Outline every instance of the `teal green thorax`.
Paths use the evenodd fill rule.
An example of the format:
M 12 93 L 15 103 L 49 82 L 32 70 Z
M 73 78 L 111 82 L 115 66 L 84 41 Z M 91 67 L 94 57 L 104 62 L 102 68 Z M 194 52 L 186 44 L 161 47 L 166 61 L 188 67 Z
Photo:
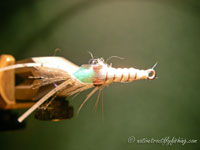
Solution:
M 78 70 L 73 74 L 74 76 L 75 77 L 83 83 L 93 83 L 93 80 L 95 75 L 95 71 L 90 67 L 80 67 L 80 69 Z

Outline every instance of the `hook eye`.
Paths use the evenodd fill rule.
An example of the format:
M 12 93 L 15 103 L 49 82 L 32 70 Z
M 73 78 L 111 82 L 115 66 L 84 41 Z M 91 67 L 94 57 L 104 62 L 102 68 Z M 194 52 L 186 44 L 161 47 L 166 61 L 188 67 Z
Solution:
M 150 70 L 146 70 L 148 71 L 148 75 L 147 79 L 151 80 L 155 79 L 156 75 L 156 74 L 155 70 L 151 69 L 148 69 Z

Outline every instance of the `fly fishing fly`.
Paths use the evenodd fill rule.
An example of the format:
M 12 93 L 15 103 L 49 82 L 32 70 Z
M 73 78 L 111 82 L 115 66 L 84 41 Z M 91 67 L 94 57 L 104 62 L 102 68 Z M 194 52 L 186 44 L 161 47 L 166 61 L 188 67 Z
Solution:
M 78 109 L 78 113 L 83 106 L 94 93 L 99 90 L 98 98 L 95 105 L 98 105 L 99 96 L 104 87 L 109 85 L 114 82 L 132 82 L 136 80 L 148 79 L 151 80 L 155 79 L 156 75 L 155 69 L 157 62 L 152 68 L 145 70 L 141 70 L 133 68 L 114 68 L 106 63 L 103 58 L 93 58 L 89 62 L 89 64 L 84 65 L 80 66 L 80 67 L 72 63 L 66 59 L 61 57 L 57 57 L 53 56 L 54 57 L 37 57 L 31 58 L 31 62 L 20 62 L 16 64 L 1 68 L 0 67 L 0 72 L 23 68 L 34 68 L 39 75 L 35 76 L 29 76 L 30 79 L 33 79 L 40 82 L 33 82 L 32 88 L 38 88 L 43 87 L 49 85 L 53 85 L 45 94 L 37 100 L 37 102 L 22 115 L 18 119 L 19 122 L 21 122 L 35 110 L 39 107 L 46 101 L 50 98 L 54 99 L 57 95 L 65 97 L 74 95 L 78 94 L 83 91 L 87 90 L 91 88 L 94 88 L 87 96 Z

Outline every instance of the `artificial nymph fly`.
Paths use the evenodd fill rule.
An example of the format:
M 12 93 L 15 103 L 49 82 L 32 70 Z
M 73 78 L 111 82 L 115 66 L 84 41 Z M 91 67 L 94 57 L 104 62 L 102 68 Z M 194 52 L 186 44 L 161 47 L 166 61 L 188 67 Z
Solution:
M 32 57 L 30 62 L 22 61 L 16 64 L 1 68 L 0 67 L 0 72 L 5 71 L 16 69 L 16 70 L 24 68 L 32 68 L 36 70 L 38 76 L 29 76 L 28 78 L 36 80 L 32 84 L 32 88 L 38 88 L 45 87 L 49 85 L 54 85 L 49 88 L 47 92 L 37 99 L 37 102 L 22 115 L 17 119 L 20 123 L 36 109 L 42 105 L 45 101 L 52 97 L 60 96 L 65 97 L 75 95 L 90 88 L 94 88 L 87 96 L 80 106 L 78 112 L 80 111 L 83 106 L 92 95 L 97 91 L 101 91 L 104 87 L 109 85 L 114 82 L 132 82 L 136 80 L 147 79 L 152 80 L 156 78 L 156 73 L 154 69 L 157 64 L 155 64 L 152 68 L 145 70 L 141 70 L 133 68 L 114 68 L 106 63 L 103 58 L 92 58 L 89 64 L 84 65 L 80 66 L 80 67 L 61 57 Z M 96 104 L 97 105 L 99 97 L 99 93 Z

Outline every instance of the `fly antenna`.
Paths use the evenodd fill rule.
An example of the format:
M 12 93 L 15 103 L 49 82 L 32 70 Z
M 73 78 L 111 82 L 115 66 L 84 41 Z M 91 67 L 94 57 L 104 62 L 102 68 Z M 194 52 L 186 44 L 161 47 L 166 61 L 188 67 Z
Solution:
M 93 54 L 89 51 L 87 52 L 90 54 L 91 58 L 88 62 L 90 65 L 91 63 L 94 59 L 94 58 Z
M 90 53 L 91 59 L 95 59 L 94 58 L 93 54 L 89 51 L 88 50 L 89 55 Z
M 113 58 L 117 58 L 123 60 L 121 59 L 125 59 L 124 58 L 117 56 L 110 56 L 110 57 L 106 59 L 106 64 L 108 61 L 109 60 Z
M 60 51 L 62 50 L 60 48 L 56 48 L 54 51 L 54 52 L 53 56 L 57 56 L 55 55 Z
M 158 64 L 158 62 L 156 62 L 152 68 L 152 69 L 156 69 L 155 68 Z

